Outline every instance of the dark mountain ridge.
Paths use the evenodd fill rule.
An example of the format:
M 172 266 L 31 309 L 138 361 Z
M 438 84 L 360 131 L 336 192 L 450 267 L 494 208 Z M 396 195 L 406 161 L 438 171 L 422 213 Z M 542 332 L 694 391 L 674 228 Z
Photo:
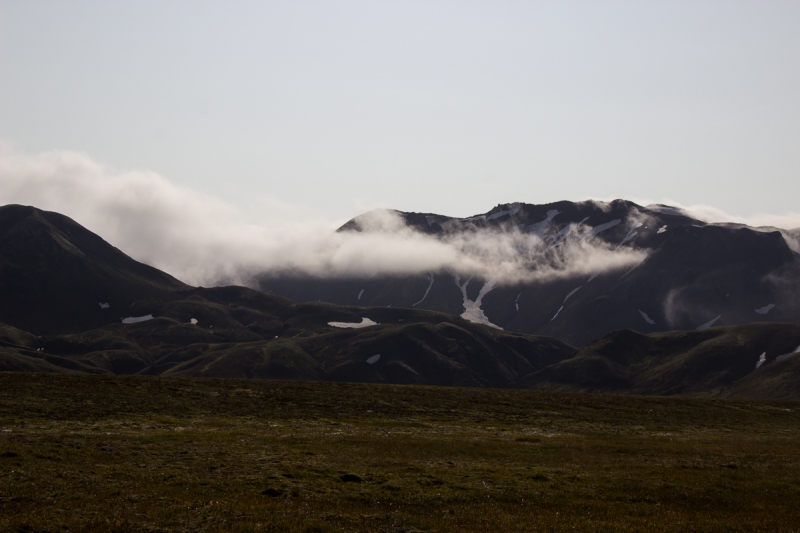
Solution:
M 8 205 L 0 208 L 0 321 L 40 334 L 72 331 L 106 324 L 121 313 L 125 316 L 133 302 L 189 287 L 171 276 L 150 266 L 135 261 L 96 235 L 65 216 L 27 206 Z
M 510 283 L 500 280 L 485 293 L 479 306 L 490 323 L 509 331 L 554 337 L 580 347 L 616 329 L 630 328 L 644 333 L 691 329 L 703 326 L 740 324 L 759 321 L 800 323 L 800 306 L 795 296 L 800 288 L 800 255 L 794 251 L 796 231 L 727 224 L 708 224 L 695 219 L 679 209 L 663 205 L 641 206 L 629 201 L 618 200 L 611 202 L 562 202 L 540 205 L 518 203 L 499 205 L 485 214 L 461 219 L 431 214 L 394 212 L 412 229 L 439 238 L 465 232 L 488 231 L 503 234 L 526 234 L 538 236 L 547 247 L 541 254 L 552 254 L 571 239 L 598 242 L 614 250 L 637 250 L 646 255 L 645 260 L 629 269 L 608 269 L 589 276 L 566 276 L 540 281 Z M 445 271 L 403 276 L 334 278 L 266 273 L 254 278 L 254 287 L 298 301 L 327 301 L 336 304 L 415 307 L 460 315 L 467 309 L 464 295 L 451 274 Z M 351 219 L 339 231 L 370 231 L 371 213 Z M 466 297 L 473 302 L 489 280 L 474 277 L 466 286 Z
M 598 335 L 599 339 L 578 350 L 555 338 L 516 333 L 470 322 L 459 316 L 418 308 L 369 307 L 318 302 L 296 303 L 286 298 L 242 287 L 192 288 L 149 266 L 137 262 L 65 216 L 20 206 L 0 207 L 0 292 L 3 296 L 0 330 L 0 371 L 18 371 L 348 381 L 462 386 L 515 387 L 651 394 L 730 395 L 800 399 L 800 325 L 788 323 L 758 323 L 646 334 L 622 328 Z M 578 312 L 565 313 L 575 327 L 614 328 L 614 303 L 626 298 L 637 304 L 659 294 L 658 282 L 648 289 L 647 278 L 632 275 L 645 269 L 651 277 L 683 275 L 675 279 L 678 284 L 704 279 L 713 290 L 693 289 L 706 301 L 748 301 L 746 294 L 730 300 L 736 291 L 752 290 L 741 279 L 750 279 L 758 292 L 765 276 L 779 276 L 791 283 L 796 255 L 789 251 L 779 232 L 678 223 L 670 236 L 643 234 L 642 242 L 652 238 L 659 250 L 626 275 L 600 274 L 569 299 L 579 301 L 578 295 L 608 300 L 609 312 L 584 317 Z M 449 285 L 460 291 L 454 283 L 445 285 L 438 295 L 429 280 L 430 303 L 447 304 Z M 540 289 L 543 302 L 548 290 L 561 295 L 573 285 L 563 280 Z M 493 298 L 502 297 L 507 287 L 487 293 L 486 309 Z M 507 213 L 483 223 L 514 216 Z M 728 313 L 735 318 L 736 302 Z M 445 219 L 441 232 L 451 227 Z M 720 256 L 731 262 L 720 266 Z M 676 316 L 686 311 L 676 305 Z
M 574 354 L 574 349 L 556 340 L 502 332 L 448 315 L 424 310 L 367 308 L 316 303 L 297 304 L 287 299 L 241 287 L 191 288 L 159 270 L 135 261 L 67 217 L 29 207 L 12 205 L 0 208 L 0 310 L 0 371 L 38 371 L 329 380 L 505 387 L 533 371 Z

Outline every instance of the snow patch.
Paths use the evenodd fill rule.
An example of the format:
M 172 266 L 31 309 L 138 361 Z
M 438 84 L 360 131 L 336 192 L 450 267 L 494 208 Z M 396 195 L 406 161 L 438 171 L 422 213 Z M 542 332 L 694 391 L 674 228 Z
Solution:
M 515 303 L 516 311 L 519 311 L 519 306 L 518 301 L 522 293 L 521 291 L 517 296 L 515 300 Z
M 563 302 L 562 301 L 562 305 L 566 303 L 566 301 L 580 289 L 584 285 L 581 285 L 574 289 L 569 293 L 566 296 Z
M 657 234 L 665 233 L 668 226 L 669 225 L 664 225 L 658 229 Z
M 110 306 L 110 304 L 108 303 L 99 303 L 99 307 L 102 309 L 108 309 Z
M 715 318 L 697 327 L 696 330 L 704 330 L 709 328 L 712 327 L 715 322 L 721 318 L 721 314 Z
M 641 315 L 647 323 L 651 325 L 655 325 L 657 323 L 649 317 L 647 313 L 641 310 L 638 310 Z
M 198 321 L 197 319 L 193 318 L 192 319 L 191 317 L 190 322 L 193 325 L 197 325 Z
M 412 307 L 413 307 L 423 302 L 429 293 L 434 281 L 434 277 L 433 273 L 429 273 L 428 276 L 429 280 L 429 284 L 422 298 L 417 302 L 412 305 Z
M 757 313 L 762 315 L 766 315 L 771 309 L 775 307 L 775 304 L 769 304 L 765 306 L 754 310 Z
M 616 219 L 611 221 L 594 227 L 591 231 L 591 236 L 593 237 L 604 231 L 613 227 L 621 223 L 621 219 Z
M 122 324 L 130 324 L 142 322 L 150 320 L 154 318 L 152 314 L 142 316 L 138 317 L 129 317 L 122 319 Z
M 577 287 L 568 293 L 562 303 L 562 304 L 556 313 L 551 320 L 552 322 L 556 318 L 564 307 L 564 305 L 568 299 L 578 291 L 583 285 Z
M 760 368 L 766 361 L 766 352 L 765 352 L 760 355 L 760 356 L 755 366 L 756 369 Z
M 364 292 L 364 288 L 363 290 L 362 288 L 358 294 L 357 300 L 359 300 L 359 302 Z
M 382 354 L 377 354 L 368 358 L 366 361 L 369 364 L 373 364 L 375 363 L 380 359 L 381 355 Z
M 553 219 L 557 215 L 561 212 L 557 210 L 549 210 L 545 219 L 537 223 L 528 226 L 527 229 L 529 232 L 533 233 L 541 238 L 543 238 L 549 227 Z
M 425 216 L 426 220 L 429 227 L 431 227 L 435 220 L 434 216 Z
M 357 329 L 371 326 L 379 324 L 368 318 L 362 317 L 362 321 L 359 323 L 335 322 L 328 322 L 328 325 L 339 328 L 348 328 Z
M 631 228 L 626 236 L 622 240 L 617 247 L 620 247 L 637 236 L 638 232 L 635 231 L 644 224 L 642 223 L 638 223 L 631 227 Z
M 502 328 L 490 322 L 480 307 L 483 297 L 494 288 L 496 281 L 490 280 L 483 285 L 475 301 L 470 300 L 467 295 L 467 287 L 472 278 L 467 279 L 462 286 L 459 275 L 454 275 L 455 282 L 462 292 L 464 311 L 460 316 L 469 322 L 482 324 L 502 330 Z
M 776 357 L 775 361 L 781 361 L 787 358 L 796 354 L 800 353 L 800 346 L 798 346 L 795 350 L 786 354 L 782 354 L 782 355 Z
M 575 227 L 579 226 L 589 217 L 587 217 L 576 224 L 568 224 L 565 226 L 557 233 L 553 236 L 547 237 L 548 239 L 552 240 L 551 244 L 544 250 L 544 253 L 557 246 L 567 239 L 567 238 L 572 231 L 574 231 Z

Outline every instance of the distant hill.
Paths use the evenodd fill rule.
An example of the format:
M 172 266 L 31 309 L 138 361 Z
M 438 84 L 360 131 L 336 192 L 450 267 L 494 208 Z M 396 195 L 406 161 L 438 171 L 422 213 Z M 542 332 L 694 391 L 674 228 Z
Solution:
M 616 331 L 581 349 L 574 356 L 529 375 L 518 384 L 523 388 L 596 392 L 619 392 L 645 394 L 676 394 L 766 397 L 773 398 L 800 399 L 800 324 L 756 323 L 751 324 L 710 328 L 702 331 L 680 331 L 645 335 L 629 330 Z
M 762 320 L 784 316 L 792 306 L 771 287 L 770 275 L 790 284 L 796 257 L 779 232 L 675 223 L 671 238 L 657 231 L 643 234 L 642 241 L 654 250 L 645 262 L 624 276 L 601 274 L 571 296 L 555 320 L 549 319 L 543 328 L 576 338 L 601 337 L 578 350 L 557 338 L 519 333 L 469 321 L 452 313 L 405 307 L 339 305 L 322 302 L 296 303 L 286 298 L 242 287 L 192 288 L 156 269 L 137 262 L 65 216 L 21 206 L 0 207 L 0 310 L 0 371 L 256 378 L 547 389 L 649 394 L 679 394 L 800 399 L 800 325 Z M 693 294 L 702 305 L 723 307 L 728 320 L 748 319 L 748 305 L 770 297 L 779 303 L 755 313 L 763 322 L 713 327 L 722 320 L 710 320 L 699 330 L 643 333 L 624 328 L 610 331 L 632 306 L 643 319 L 642 306 L 675 286 L 697 287 Z M 526 302 L 508 287 L 490 290 L 485 311 L 492 321 L 500 317 L 491 310 L 520 302 L 520 318 L 515 314 L 505 325 L 524 318 L 534 325 L 544 310 L 521 311 Z M 453 284 L 427 280 L 431 307 L 450 305 Z M 548 306 L 548 297 L 572 287 L 566 281 L 522 290 L 536 292 L 540 308 Z M 391 297 L 410 287 L 417 281 L 397 279 L 383 286 Z M 646 324 L 657 330 L 665 315 L 648 310 Z M 308 282 L 307 290 L 344 288 L 317 280 L 318 285 Z M 678 313 L 678 320 L 696 320 L 686 307 L 687 319 Z
M 39 337 L 9 326 L 0 325 L 0 371 L 39 371 L 189 376 L 348 381 L 463 386 L 507 387 L 530 373 L 574 355 L 575 349 L 554 339 L 508 333 L 441 313 L 400 309 L 343 307 L 329 304 L 297 304 L 241 287 L 195 289 L 181 293 L 182 299 L 163 301 L 148 300 L 134 305 L 139 322 L 113 324 L 83 332 Z
M 556 340 L 503 332 L 446 314 L 410 309 L 372 309 L 316 303 L 298 305 L 287 299 L 241 287 L 193 288 L 152 267 L 138 263 L 69 218 L 30 207 L 11 205 L 0 209 L 0 371 L 38 371 L 302 379 L 506 387 L 531 372 L 575 354 L 573 348 Z
M 479 306 L 490 323 L 507 330 L 521 333 L 551 336 L 580 347 L 615 330 L 627 328 L 646 333 L 758 322 L 800 322 L 800 301 L 796 297 L 800 288 L 800 232 L 729 224 L 705 224 L 677 208 L 661 205 L 641 206 L 625 200 L 609 202 L 562 202 L 540 205 L 519 203 L 499 205 L 486 213 L 462 219 L 424 213 L 398 213 L 408 226 L 422 233 L 443 237 L 480 230 L 508 234 L 535 234 L 547 245 L 542 254 L 553 254 L 572 239 L 600 242 L 616 250 L 631 248 L 647 253 L 646 260 L 630 268 L 602 272 L 592 275 L 526 283 L 486 285 L 489 280 L 472 278 L 463 292 L 450 272 L 433 272 L 410 276 L 333 279 L 306 276 L 265 273 L 253 279 L 255 288 L 301 302 L 319 300 L 344 305 L 410 307 L 461 315 L 469 304 L 474 304 L 482 287 L 487 289 Z M 344 224 L 340 231 L 369 231 L 367 213 Z

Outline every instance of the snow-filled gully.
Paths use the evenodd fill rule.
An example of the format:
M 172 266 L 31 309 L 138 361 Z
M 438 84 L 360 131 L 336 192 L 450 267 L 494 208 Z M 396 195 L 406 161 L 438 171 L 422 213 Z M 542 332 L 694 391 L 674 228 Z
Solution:
M 472 278 L 468 278 L 462 285 L 460 281 L 460 276 L 454 274 L 454 280 L 456 284 L 462 292 L 464 311 L 460 316 L 470 322 L 482 324 L 502 330 L 502 328 L 490 322 L 480 307 L 483 297 L 494 288 L 496 282 L 492 280 L 487 281 L 481 289 L 475 301 L 470 300 L 467 295 L 467 287 Z

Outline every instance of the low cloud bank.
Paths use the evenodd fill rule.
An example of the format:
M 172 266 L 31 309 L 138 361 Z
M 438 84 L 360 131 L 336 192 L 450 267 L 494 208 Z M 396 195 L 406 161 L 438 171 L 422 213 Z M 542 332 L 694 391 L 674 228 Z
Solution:
M 266 271 L 339 277 L 407 274 L 448 271 L 490 279 L 502 284 L 586 275 L 633 266 L 645 259 L 645 253 L 628 248 L 613 249 L 589 235 L 588 228 L 573 227 L 561 245 L 543 254 L 549 245 L 535 235 L 513 231 L 504 233 L 489 231 L 462 234 L 442 239 L 421 234 L 408 228 L 400 216 L 388 210 L 374 212 L 369 232 L 334 232 L 341 222 L 299 219 L 296 208 L 265 198 L 244 210 L 218 199 L 172 183 L 152 171 L 114 171 L 94 161 L 87 154 L 57 150 L 35 156 L 21 154 L 5 146 L 0 146 L 0 204 L 19 203 L 66 214 L 136 259 L 166 271 L 189 284 L 244 283 L 254 275 Z M 699 218 L 725 218 L 723 212 L 705 206 L 700 217 L 697 206 L 685 208 Z M 793 225 L 795 214 L 763 219 L 760 223 Z M 723 221 L 754 223 L 751 219 L 727 216 Z

